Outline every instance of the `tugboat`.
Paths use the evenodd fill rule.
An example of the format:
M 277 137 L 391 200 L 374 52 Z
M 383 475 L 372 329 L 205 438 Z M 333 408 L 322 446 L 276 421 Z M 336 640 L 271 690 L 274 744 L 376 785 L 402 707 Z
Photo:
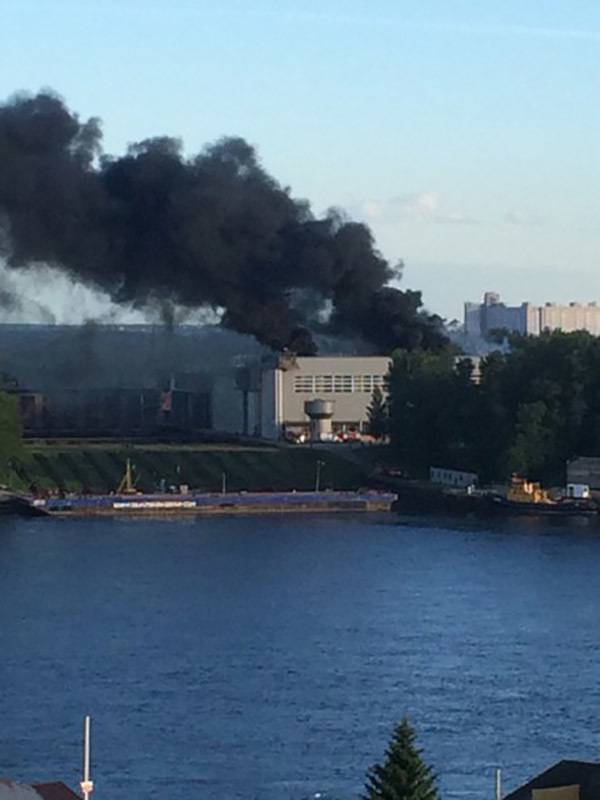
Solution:
M 592 500 L 567 498 L 555 500 L 550 497 L 547 491 L 542 488 L 539 482 L 530 481 L 520 476 L 513 475 L 505 497 L 498 495 L 492 495 L 491 500 L 493 505 L 497 510 L 521 514 L 542 515 L 567 515 L 590 516 L 598 514 L 598 507 Z

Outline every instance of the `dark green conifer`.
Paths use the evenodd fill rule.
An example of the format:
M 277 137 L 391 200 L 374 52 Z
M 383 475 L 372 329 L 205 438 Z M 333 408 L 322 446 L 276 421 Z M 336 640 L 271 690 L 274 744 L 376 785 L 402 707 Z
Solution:
M 406 717 L 395 727 L 392 737 L 385 754 L 385 761 L 368 769 L 363 800 L 439 800 L 435 777 L 430 768 L 421 758 L 421 752 L 415 745 L 416 734 Z
M 388 428 L 388 413 L 387 404 L 383 394 L 380 388 L 377 385 L 373 390 L 371 402 L 367 410 L 368 424 L 368 431 L 375 439 L 379 439 L 386 435 Z

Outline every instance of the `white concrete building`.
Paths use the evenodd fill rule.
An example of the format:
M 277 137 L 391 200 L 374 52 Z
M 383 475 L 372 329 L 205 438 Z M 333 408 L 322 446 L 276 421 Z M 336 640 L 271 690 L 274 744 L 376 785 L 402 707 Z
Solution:
M 486 336 L 492 331 L 501 329 L 524 335 L 538 335 L 545 330 L 560 330 L 564 332 L 573 332 L 579 330 L 585 330 L 596 336 L 600 335 L 600 307 L 594 302 L 586 304 L 572 303 L 565 305 L 549 303 L 539 307 L 526 302 L 518 306 L 508 306 L 501 302 L 498 293 L 486 292 L 482 303 L 465 303 L 464 314 L 464 329 L 467 336 Z
M 308 437 L 311 427 L 305 404 L 309 401 L 321 400 L 327 402 L 323 406 L 333 414 L 325 429 L 334 436 L 340 433 L 358 433 L 366 431 L 368 419 L 367 410 L 371 402 L 374 389 L 378 386 L 385 394 L 386 388 L 386 378 L 391 362 L 390 357 L 378 356 L 361 357 L 351 356 L 304 357 L 291 355 L 280 357 L 275 367 L 262 371 L 259 408 L 259 432 L 265 438 L 277 439 L 287 434 L 303 434 Z

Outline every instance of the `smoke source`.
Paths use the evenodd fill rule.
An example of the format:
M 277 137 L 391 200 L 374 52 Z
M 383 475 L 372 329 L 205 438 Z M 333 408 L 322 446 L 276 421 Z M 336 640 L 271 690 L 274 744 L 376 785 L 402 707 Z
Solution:
M 192 157 L 184 157 L 179 140 L 158 137 L 132 145 L 123 158 L 102 155 L 100 122 L 95 117 L 83 123 L 55 94 L 44 92 L 33 97 L 18 96 L 0 106 L 0 253 L 12 269 L 45 263 L 77 281 L 108 293 L 115 302 L 131 304 L 138 308 L 213 308 L 222 312 L 222 324 L 246 334 L 277 350 L 287 347 L 306 354 L 315 351 L 312 333 L 317 330 L 362 337 L 379 350 L 389 351 L 396 346 L 434 346 L 442 340 L 440 320 L 421 311 L 421 293 L 390 288 L 387 284 L 400 273 L 379 255 L 368 226 L 346 220 L 337 211 L 315 218 L 307 202 L 295 199 L 261 167 L 254 149 L 242 138 L 224 138 Z M 323 309 L 332 309 L 327 322 L 323 323 Z

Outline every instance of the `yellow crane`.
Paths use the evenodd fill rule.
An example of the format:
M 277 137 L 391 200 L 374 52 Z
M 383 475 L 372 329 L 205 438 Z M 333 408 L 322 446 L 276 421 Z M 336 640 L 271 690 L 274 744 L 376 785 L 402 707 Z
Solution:
M 127 457 L 125 472 L 121 480 L 117 489 L 117 494 L 136 494 L 137 492 L 134 485 L 133 472 L 130 459 Z

